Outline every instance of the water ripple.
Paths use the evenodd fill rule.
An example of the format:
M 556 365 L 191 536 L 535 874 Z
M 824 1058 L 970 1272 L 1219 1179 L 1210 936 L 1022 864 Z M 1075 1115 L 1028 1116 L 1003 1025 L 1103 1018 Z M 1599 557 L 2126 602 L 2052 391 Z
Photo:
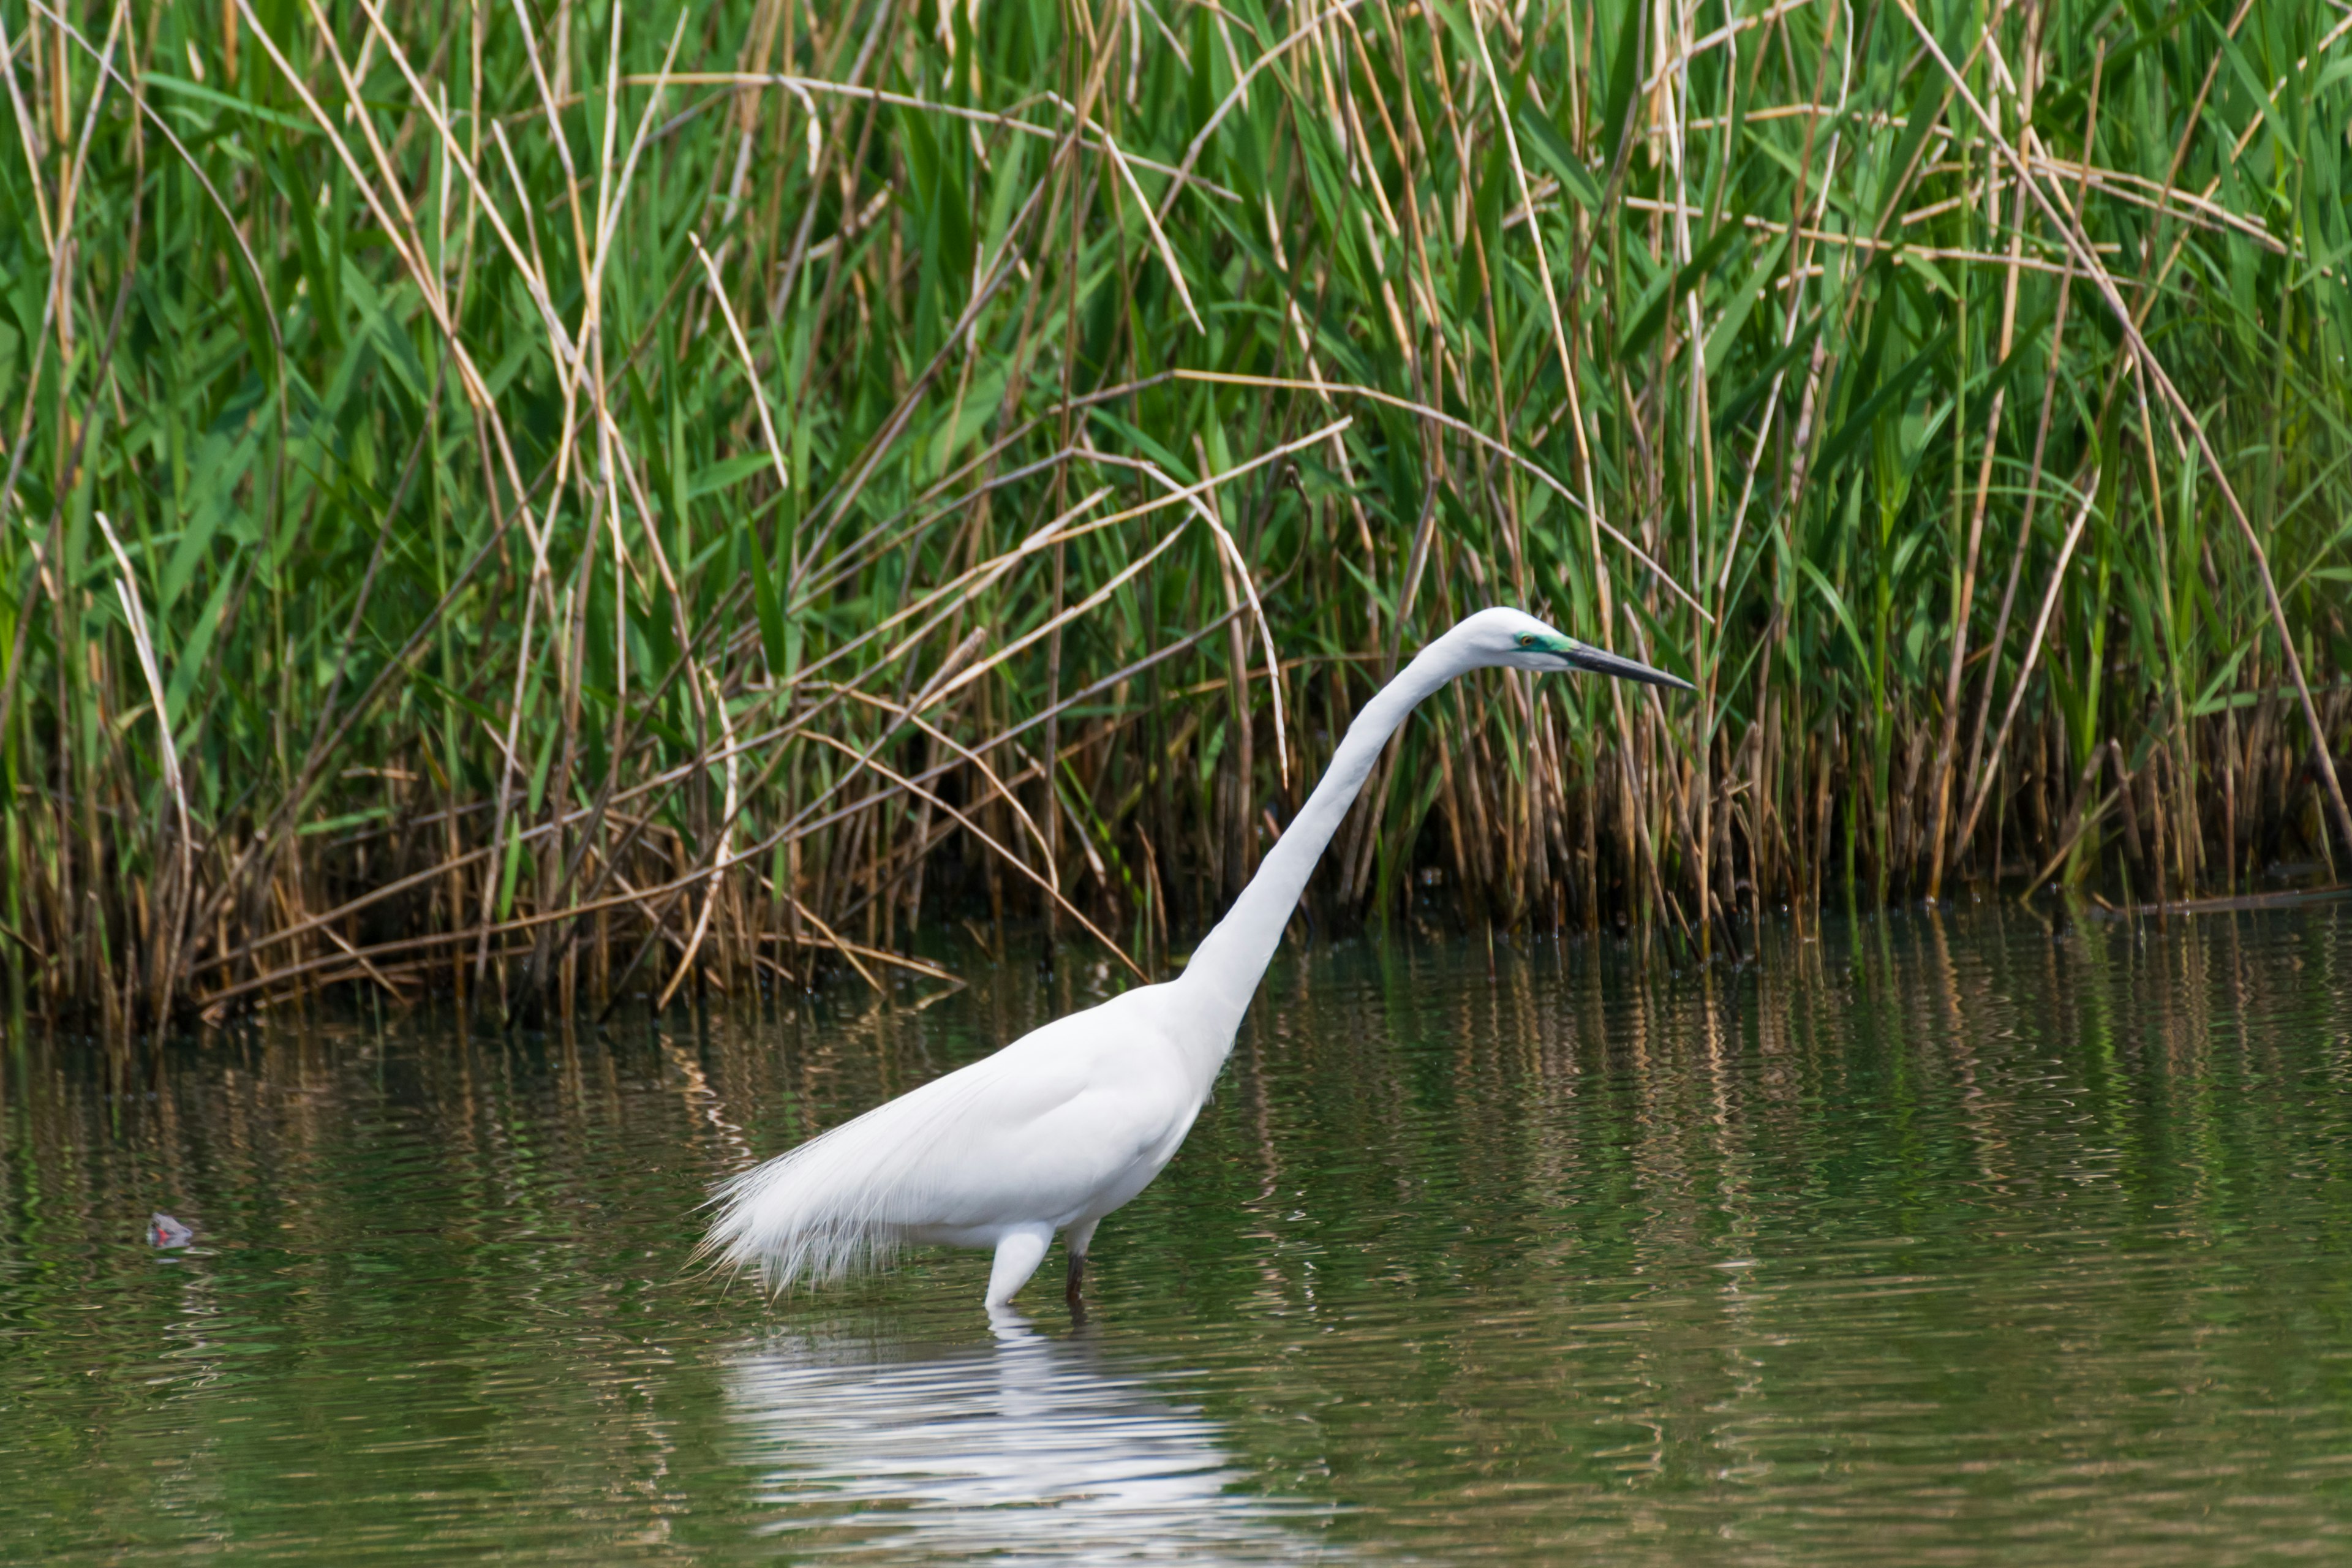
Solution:
M 2135 928 L 1979 916 L 1893 918 L 1804 942 L 1769 931 L 1751 968 L 1678 974 L 1638 968 L 1618 945 L 1349 946 L 1280 961 L 1181 1156 L 1097 1239 L 1093 1325 L 1073 1333 L 1043 1275 L 1027 1330 L 992 1338 L 977 1311 L 985 1258 L 920 1253 L 884 1279 L 772 1305 L 689 1260 L 707 1184 L 1087 999 L 1019 966 L 919 1016 L 869 1005 L 540 1038 L 329 1019 L 211 1037 L 122 1067 L 74 1042 L 33 1040 L 0 1057 L 0 1558 L 89 1563 L 137 1560 L 966 1563 L 1397 1561 L 1674 1564 L 2229 1564 L 2352 1552 L 2352 910 L 2322 909 Z M 156 1212 L 190 1225 L 192 1246 L 153 1247 Z

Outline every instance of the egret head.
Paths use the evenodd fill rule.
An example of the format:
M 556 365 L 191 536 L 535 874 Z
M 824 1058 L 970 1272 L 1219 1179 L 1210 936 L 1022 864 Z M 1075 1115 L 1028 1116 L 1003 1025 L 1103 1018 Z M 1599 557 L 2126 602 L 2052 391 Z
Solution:
M 1688 681 L 1633 660 L 1583 643 L 1559 632 L 1535 617 L 1511 608 L 1493 608 L 1467 617 L 1457 628 L 1468 663 L 1477 666 L 1498 666 L 1538 671 L 1583 671 L 1686 690 L 1693 689 Z

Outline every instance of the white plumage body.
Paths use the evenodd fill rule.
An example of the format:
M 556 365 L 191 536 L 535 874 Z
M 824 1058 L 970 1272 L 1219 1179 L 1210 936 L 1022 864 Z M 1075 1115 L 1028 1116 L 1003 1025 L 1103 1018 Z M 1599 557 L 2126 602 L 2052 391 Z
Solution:
M 1071 1262 L 1069 1299 L 1076 1310 L 1085 1256 L 1097 1224 L 1146 1187 L 1179 1150 L 1226 1058 L 1244 1011 L 1317 863 L 1390 737 L 1422 700 L 1466 669 L 1499 666 L 1532 670 L 1581 669 L 1674 686 L 1686 682 L 1566 637 L 1517 610 L 1494 609 L 1473 615 L 1429 647 L 1361 709 L 1317 787 L 1178 980 L 1140 988 L 1042 1026 L 989 1057 L 928 1083 L 719 1186 L 719 1212 L 703 1246 L 733 1266 L 758 1269 L 773 1290 L 883 1261 L 905 1245 L 944 1244 L 995 1249 L 985 1304 L 1000 1310 L 1034 1272 L 1056 1233 L 1064 1234 Z
M 720 1186 L 722 1212 L 706 1241 L 733 1263 L 759 1268 L 775 1289 L 802 1278 L 830 1279 L 908 1244 L 998 1247 L 1012 1230 L 1085 1231 L 1139 1194 L 1172 1158 L 1192 1124 L 1211 1084 L 1168 1037 L 1166 985 L 1134 990 L 1042 1026 L 986 1058 L 932 1080 Z

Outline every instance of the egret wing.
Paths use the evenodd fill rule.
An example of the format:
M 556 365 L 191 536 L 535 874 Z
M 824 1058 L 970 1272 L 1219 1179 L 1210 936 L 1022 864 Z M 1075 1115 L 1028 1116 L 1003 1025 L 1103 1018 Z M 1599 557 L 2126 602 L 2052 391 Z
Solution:
M 703 1245 L 737 1267 L 757 1267 L 776 1289 L 803 1275 L 829 1279 L 898 1247 L 913 1234 L 1024 1223 L 1060 1223 L 1086 1208 L 1090 1194 L 1120 1174 L 1155 1138 L 1164 1137 L 1175 1110 L 1160 1053 L 1138 1049 L 1130 993 L 1102 1006 L 1054 1021 L 989 1057 L 920 1086 L 720 1185 L 713 1199 L 721 1209 Z

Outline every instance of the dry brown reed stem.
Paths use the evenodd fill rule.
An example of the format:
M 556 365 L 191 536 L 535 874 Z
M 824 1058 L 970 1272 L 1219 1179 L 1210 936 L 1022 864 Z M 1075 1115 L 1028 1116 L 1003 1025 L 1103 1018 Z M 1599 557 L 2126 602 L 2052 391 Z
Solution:
M 2005 744 L 2027 690 L 2063 584 L 2067 566 L 2083 534 L 2098 492 L 2098 475 L 2095 470 L 2074 488 L 2084 498 L 2061 547 L 2031 634 L 2015 684 L 1986 763 L 1984 772 L 1972 795 L 1958 836 L 1963 842 L 1970 837 L 2001 762 Z
M 1942 702 L 1942 723 L 1931 775 L 1930 864 L 1926 897 L 1932 902 L 1941 900 L 1948 840 L 1947 830 L 1970 620 L 1994 463 L 2007 387 L 1996 390 L 1985 424 L 1953 633 Z M 2012 194 L 2008 269 L 2004 279 L 1998 354 L 2004 363 L 2014 349 L 2020 262 L 2023 238 L 2023 192 Z M 2017 96 L 2021 121 L 2031 121 L 2032 91 L 2038 63 L 2031 51 L 2026 63 L 2026 80 Z M 1985 194 L 1989 208 L 1997 212 L 2000 194 L 1998 180 L 1988 179 Z M 2029 30 L 2029 51 L 2034 48 Z
M 2070 253 L 2060 281 L 2051 331 L 2051 352 L 2046 366 L 2032 454 L 2024 489 L 2024 509 L 1990 647 L 2003 647 L 2026 556 L 2033 537 L 2033 523 L 2041 499 L 2043 468 L 2062 364 L 2062 350 L 2071 301 L 2074 269 Z M 1998 670 L 1989 661 L 1973 719 L 1959 843 L 1969 840 L 1990 782 L 1990 773 L 1979 773 L 1983 740 Z M 2097 129 L 2105 51 L 2103 44 L 2095 58 L 2088 95 L 2085 143 Z
M 719 716 L 728 754 L 724 771 L 726 790 L 712 874 L 705 885 L 703 905 L 672 976 L 656 1002 L 656 1010 L 666 1008 L 686 979 L 694 973 L 694 962 L 708 933 L 710 921 L 720 897 L 720 878 L 732 861 L 730 847 L 740 805 L 739 783 L 740 765 L 735 753 L 732 727 L 727 717 L 724 695 L 712 682 L 713 711 Z
M 348 920 L 370 907 L 446 874 L 487 861 L 499 846 L 488 844 L 371 890 L 345 903 L 214 957 L 204 967 L 225 966 L 248 958 L 269 946 L 294 940 L 330 922 Z M 721 753 L 705 755 L 614 794 L 611 803 L 627 802 L 674 785 L 715 762 L 723 765 L 740 754 L 774 747 L 804 727 L 806 716 L 740 740 Z M 1065 708 L 1086 702 L 1223 631 L 1238 612 L 1236 608 L 1194 632 L 1063 699 Z M 802 824 L 795 837 L 811 837 L 899 793 L 896 785 Z M 601 805 L 579 807 L 559 819 L 518 831 L 519 842 L 547 836 L 565 826 L 593 822 L 601 815 Z M 982 753 L 1009 742 L 1045 721 L 1040 713 L 972 748 Z M 593 900 L 570 912 L 584 913 L 627 905 L 639 894 L 598 902 Z M 746 862 L 785 840 L 781 837 L 756 844 L 738 858 Z M 647 891 L 664 894 L 695 885 L 697 875 Z M 492 927 L 492 934 L 535 927 L 544 921 L 526 921 Z M 949 763 L 916 777 L 927 784 L 953 771 Z M 895 713 L 909 714 L 905 705 L 886 705 Z
M 1157 219 L 1164 224 L 1177 193 L 1193 178 L 1193 168 L 1220 125 L 1237 104 L 1245 102 L 1250 83 L 1258 74 L 1279 60 L 1298 43 L 1316 34 L 1326 21 L 1365 4 L 1367 0 L 1339 0 L 1338 4 L 1321 9 L 1244 67 L 1236 68 L 1234 83 L 1190 141 L 1175 171 L 1175 183 L 1162 200 Z
M 830 736 L 819 734 L 814 739 L 852 757 L 857 768 L 873 771 L 897 788 L 914 795 L 950 816 L 1017 872 L 1036 885 L 1053 902 L 1055 908 L 1066 914 L 1139 980 L 1149 984 L 1151 978 L 1110 936 L 1097 926 L 1066 897 L 1055 882 L 1030 867 L 1024 858 L 992 837 L 978 823 L 924 785 Z
M 476 413 L 497 435 L 498 450 L 506 458 L 506 476 L 518 497 L 524 491 L 500 423 L 483 382 L 457 335 L 435 277 L 422 266 L 422 238 L 398 193 L 398 180 L 367 116 L 358 118 L 404 221 L 397 226 L 380 195 L 331 120 L 257 22 L 253 27 L 289 86 L 309 110 L 389 236 L 402 267 L 433 311 L 442 337 L 460 370 L 461 383 Z M 307 759 L 299 785 L 289 791 L 271 831 L 255 842 L 198 922 L 235 894 L 244 874 L 257 862 L 257 852 L 266 848 L 273 858 L 279 853 L 293 814 L 305 804 L 318 758 Z M 546 587 L 546 548 L 543 534 L 531 528 L 527 509 L 518 508 L 533 547 L 536 586 Z M 362 95 L 329 30 L 328 46 L 348 96 L 356 102 Z M 561 334 L 542 283 L 536 294 L 551 333 Z M 527 654 L 531 617 L 540 601 L 528 596 L 522 641 Z M 493 212 L 492 221 L 520 266 L 521 258 Z M 502 813 L 509 782 L 502 779 L 498 795 Z M 253 21 L 247 0 L 236 0 L 241 13 Z M 518 682 L 530 661 L 527 657 L 518 661 Z M 515 737 L 510 731 L 504 751 L 511 758 Z M 519 688 L 515 711 L 520 711 Z
M 793 838 L 805 837 L 873 807 L 900 792 L 919 792 L 920 779 L 901 777 L 873 761 L 882 743 L 879 740 L 863 752 L 852 752 L 854 767 L 836 780 L 834 785 L 782 828 L 733 858 L 733 863 L 744 864 Z M 1026 729 L 1046 722 L 1056 711 L 1095 695 L 1157 662 L 1188 647 L 1237 618 L 1238 606 L 1209 626 L 1077 694 L 1064 699 L 1054 708 L 996 737 L 987 747 L 1001 745 Z M 657 896 L 673 901 L 688 889 L 729 869 L 729 863 L 715 861 L 687 874 L 628 898 L 599 900 L 593 898 L 568 912 L 584 913 Z M 817 815 L 820 806 L 858 773 L 871 769 L 890 779 L 889 788 L 825 815 Z M 950 691 L 940 689 L 941 678 L 935 675 L 931 685 L 899 711 L 909 715 L 934 701 L 944 700 Z M 966 826 L 1002 858 L 1013 859 L 1016 869 L 1034 881 L 1040 879 L 994 839 L 980 833 L 976 826 Z M 493 924 L 486 922 L 479 930 L 487 935 L 543 924 L 541 920 L 527 920 Z M 812 730 L 807 737 L 816 743 L 845 751 L 849 749 L 836 738 Z M 1110 940 L 1081 916 L 1081 923 L 1131 964 Z M 654 916 L 654 931 L 664 930 L 667 901 Z M 1060 900 L 1057 883 L 1040 881 L 1051 898 Z M 303 973 L 306 966 L 295 965 L 278 972 L 280 977 Z M 933 767 L 929 776 L 936 777 L 952 770 L 953 763 Z M 778 763 L 772 762 L 753 788 L 764 784 Z M 642 948 L 638 959 L 631 960 L 630 969 L 642 960 Z M 238 994 L 242 989 L 234 987 L 223 995 Z M 950 688 L 962 684 L 960 679 L 947 684 Z M 1165 549 L 1174 537 L 1157 548 Z
M 1067 133 L 1008 114 L 992 112 L 847 82 L 780 73 L 688 71 L 666 72 L 656 76 L 622 76 L 616 85 L 635 87 L 663 85 L 690 86 L 775 87 L 797 94 L 818 95 L 903 108 L 1000 128 L 1044 140 L 1058 141 Z M 1145 157 L 1120 152 L 1121 162 L 1195 186 L 1223 201 L 1239 201 L 1239 195 L 1215 183 Z M 1080 138 L 1077 145 L 1085 151 L 1110 152 L 1097 128 L 1096 139 Z M 573 92 L 553 101 L 558 110 L 578 105 L 585 95 Z
M 1238 385 L 1309 390 L 1322 394 L 1345 393 L 1403 409 L 1465 437 L 1544 484 L 1580 510 L 1583 510 L 1572 490 L 1544 469 L 1512 450 L 1509 447 L 1463 421 L 1421 403 L 1373 388 L 1349 384 L 1314 384 L 1294 379 L 1185 370 L 1175 372 L 1175 379 Z M 1713 620 L 1706 609 L 1632 539 L 1593 513 L 1594 523 L 1655 575 L 1657 579 L 1704 620 Z

